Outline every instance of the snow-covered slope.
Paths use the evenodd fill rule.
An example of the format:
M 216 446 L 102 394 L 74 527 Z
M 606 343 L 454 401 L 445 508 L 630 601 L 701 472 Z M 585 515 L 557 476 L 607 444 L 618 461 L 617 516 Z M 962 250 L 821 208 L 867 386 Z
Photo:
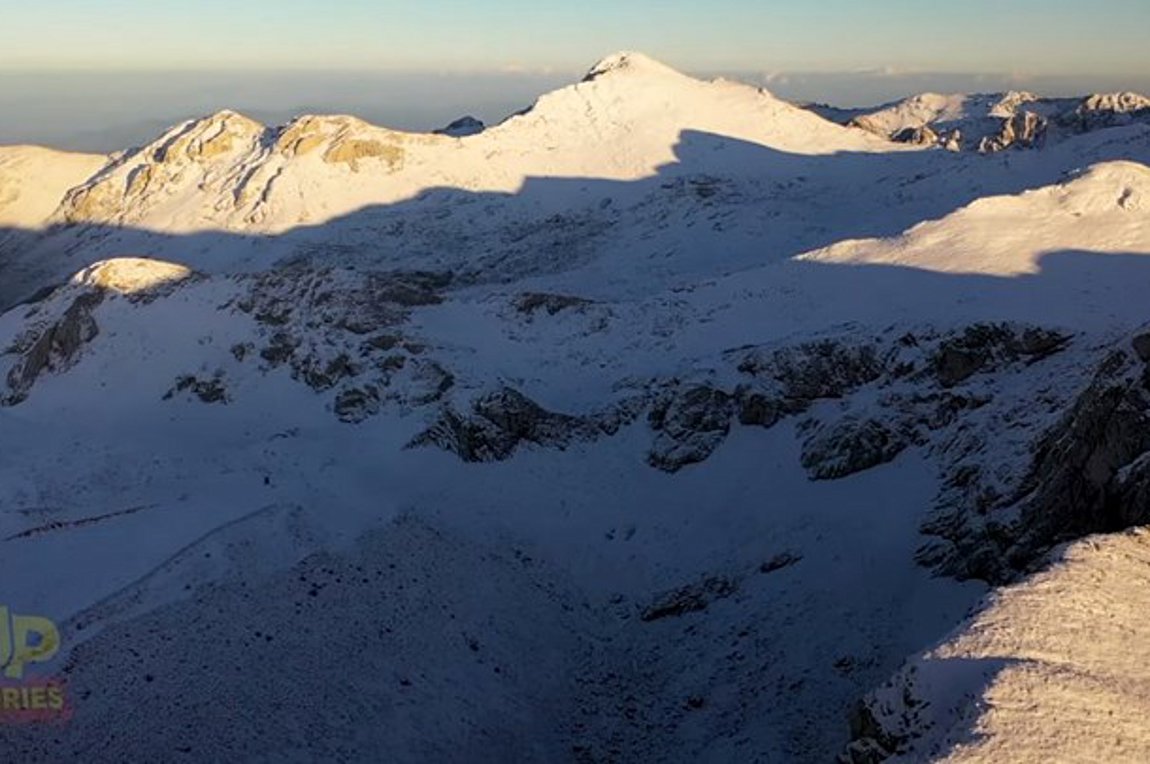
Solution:
M 982 156 L 922 150 L 833 124 L 742 84 L 697 81 L 637 54 L 619 54 L 504 123 L 465 137 L 397 133 L 347 117 L 307 117 L 270 129 L 230 111 L 176 127 L 149 147 L 119 155 L 60 195 L 47 233 L 23 217 L 0 246 L 4 304 L 58 284 L 0 316 L 0 555 L 8 566 L 12 612 L 44 614 L 60 624 L 66 649 L 48 669 L 68 678 L 75 716 L 58 730 L 0 725 L 0 744 L 23 760 L 58 760 L 82 749 L 88 760 L 339 760 L 356 756 L 401 761 L 829 761 L 852 741 L 848 712 L 903 664 L 956 626 L 994 585 L 1021 580 L 1064 540 L 1149 522 L 1150 393 L 1142 388 L 1150 352 L 1143 298 L 1150 273 L 1150 127 L 1134 124 L 1084 133 L 1038 151 Z M 1060 605 L 987 608 L 946 643 L 975 662 L 1007 648 L 1027 657 L 1062 625 L 987 632 L 978 617 L 1045 625 Z M 906 731 L 875 711 L 856 715 L 855 752 L 880 758 L 897 752 Z M 1045 751 L 1010 713 L 984 716 L 997 752 Z M 1083 596 L 1095 570 L 1075 552 L 1049 574 Z M 928 738 L 943 754 L 963 724 L 942 713 Z M 1004 675 L 1003 693 L 1038 693 L 1026 674 Z M 1131 736 L 1122 755 L 1145 760 L 1144 740 Z M 947 698 L 968 677 L 931 686 Z M 1016 642 L 978 641 L 984 631 Z
M 868 749 L 885 758 L 887 749 L 899 752 L 890 761 L 1001 762 L 1092 761 L 1140 761 L 1150 749 L 1150 733 L 1147 729 L 1148 637 L 1143 607 L 1150 582 L 1150 539 L 1145 529 L 1081 541 L 1061 552 L 1047 570 L 993 595 L 964 624 L 938 646 L 908 662 L 895 678 L 871 695 L 855 719 L 860 739 L 852 745 L 862 757 Z
M 41 227 L 56 210 L 67 191 L 85 182 L 110 160 L 105 156 L 68 153 L 32 146 L 0 147 L 0 229 L 7 228 L 36 229 Z
M 1073 250 L 1115 254 L 1150 253 L 1150 168 L 1141 163 L 1115 162 L 1092 166 L 1066 182 L 1013 196 L 984 198 L 941 220 L 922 223 L 901 236 L 883 240 L 849 241 L 801 257 L 805 261 L 821 263 L 884 265 L 911 267 L 935 272 L 1017 276 L 1039 273 L 1044 258 L 1056 252 Z

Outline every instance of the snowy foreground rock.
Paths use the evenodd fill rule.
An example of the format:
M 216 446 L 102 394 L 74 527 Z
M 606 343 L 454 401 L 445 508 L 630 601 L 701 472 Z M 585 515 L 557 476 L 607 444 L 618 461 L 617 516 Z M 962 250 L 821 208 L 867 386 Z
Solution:
M 0 724 L 0 745 L 17 761 L 731 761 L 1148 760 L 1150 745 L 1140 720 L 1144 531 L 1150 520 L 1150 130 L 1136 97 L 1093 98 L 1079 106 L 1084 121 L 1036 151 L 950 152 L 937 148 L 938 117 L 889 124 L 918 131 L 908 142 L 833 123 L 744 84 L 695 80 L 638 54 L 618 54 L 499 126 L 459 123 L 439 134 L 402 134 L 342 116 L 307 116 L 273 129 L 229 111 L 175 127 L 151 145 L 102 158 L 0 148 L 0 539 L 7 607 L 57 622 L 64 646 L 54 663 L 34 668 L 66 681 L 73 716 L 58 726 Z

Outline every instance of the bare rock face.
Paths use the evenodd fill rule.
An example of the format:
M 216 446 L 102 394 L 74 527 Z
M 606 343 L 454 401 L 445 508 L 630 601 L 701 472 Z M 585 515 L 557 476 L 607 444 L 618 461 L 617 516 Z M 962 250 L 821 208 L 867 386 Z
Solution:
M 408 447 L 434 446 L 458 455 L 464 462 L 486 462 L 506 460 L 524 443 L 564 450 L 573 441 L 596 439 L 602 431 L 589 419 L 548 411 L 521 393 L 510 388 L 504 388 L 477 399 L 473 404 L 471 412 L 465 416 L 447 408 L 432 426 L 412 440 Z
M 37 331 L 33 330 L 24 336 L 12 350 L 21 354 L 20 360 L 9 372 L 7 379 L 8 391 L 0 400 L 2 405 L 14 405 L 26 399 L 37 378 L 45 372 L 61 373 L 75 364 L 83 346 L 98 335 L 99 328 L 92 314 L 94 309 L 104 301 L 104 292 L 97 290 L 82 293 L 76 296 L 58 319 Z
M 950 387 L 960 384 L 979 372 L 996 369 L 1005 364 L 1023 360 L 1030 362 L 1041 359 L 1061 350 L 1070 339 L 1066 336 L 1056 332 L 1033 327 L 1020 328 L 1006 324 L 979 324 L 967 328 L 961 335 L 944 341 L 939 345 L 932 362 L 935 376 L 944 387 Z
M 1020 525 L 1025 531 L 1013 552 L 1015 563 L 1027 563 L 1039 551 L 1058 543 L 1098 532 L 1111 532 L 1150 521 L 1150 505 L 1146 501 L 1150 485 L 1142 457 L 1150 451 L 1150 395 L 1147 390 L 1148 373 L 1144 363 L 1123 352 L 1114 354 L 1103 363 L 1093 384 L 1083 393 L 1062 422 L 1039 441 L 1029 482 L 1034 486 L 1034 494 L 1022 504 Z
M 804 442 L 801 460 L 803 466 L 814 480 L 833 480 L 852 475 L 891 461 L 910 444 L 906 438 L 876 419 L 864 419 L 846 418 L 830 426 L 819 428 Z
M 786 400 L 791 410 L 803 410 L 811 401 L 823 399 L 836 399 L 864 385 L 878 380 L 886 370 L 887 366 L 876 345 L 866 342 L 850 343 L 833 340 L 824 340 L 790 347 L 767 350 L 751 350 L 745 353 L 738 366 L 739 371 L 757 378 L 767 380 L 777 385 L 780 397 Z
M 652 408 L 647 421 L 658 434 L 647 457 L 650 465 L 667 472 L 675 472 L 687 465 L 705 461 L 727 437 L 734 408 L 731 397 L 725 392 L 706 385 L 698 385 L 675 393 Z
M 1049 124 L 1046 118 L 1032 111 L 1023 110 L 1004 120 L 998 134 L 984 137 L 979 144 L 979 152 L 984 153 L 994 153 L 1010 148 L 1028 149 L 1033 148 L 1040 148 L 1044 145 Z
M 922 527 L 924 532 L 941 540 L 926 545 L 919 553 L 919 562 L 961 579 L 976 578 L 999 584 L 1008 582 L 1037 563 L 1054 545 L 1095 533 L 1113 532 L 1150 522 L 1150 371 L 1137 348 L 1145 348 L 1146 342 L 1139 338 L 1107 356 L 1090 382 L 1060 419 L 1034 442 L 1032 462 L 1019 486 L 1004 496 L 982 481 L 983 466 L 970 465 L 951 474 L 944 489 L 959 498 L 949 511 L 938 514 Z
M 891 136 L 891 140 L 897 143 L 902 143 L 923 146 L 932 146 L 937 145 L 940 141 L 940 136 L 932 129 L 926 125 L 918 127 L 907 127 L 895 133 Z

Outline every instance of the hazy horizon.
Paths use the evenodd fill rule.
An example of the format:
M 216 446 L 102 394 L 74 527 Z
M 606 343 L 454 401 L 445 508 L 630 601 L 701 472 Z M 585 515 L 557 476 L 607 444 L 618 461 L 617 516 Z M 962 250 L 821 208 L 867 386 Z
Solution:
M 618 50 L 639 50 L 682 71 L 705 75 L 728 71 L 791 100 L 824 102 L 847 107 L 873 105 L 923 91 L 982 92 L 1024 88 L 1049 96 L 1125 89 L 1150 91 L 1149 3 L 1144 0 L 1100 0 L 1088 5 L 1068 0 L 971 1 L 946 7 L 903 0 L 823 0 L 817 4 L 780 0 L 716 0 L 706 5 L 678 0 L 585 0 L 580 4 L 525 0 L 428 0 L 419 4 L 369 0 L 332 0 L 320 6 L 298 0 L 193 3 L 135 0 L 57 0 L 6 7 L 0 32 L 0 143 L 31 142 L 73 149 L 107 151 L 147 141 L 167 125 L 227 107 L 276 123 L 303 111 L 346 112 L 398 129 L 429 131 L 467 113 L 491 123 L 529 105 L 539 94 L 574 81 L 599 57 Z
M 1058 76 L 1086 73 L 1117 75 L 1150 68 L 1150 49 L 1145 44 L 1145 30 L 1150 27 L 1150 5 L 1143 0 L 1016 0 L 1010 3 L 976 0 L 943 6 L 906 0 L 822 0 L 818 3 L 798 3 L 793 0 L 715 0 L 706 4 L 676 0 L 584 0 L 580 4 L 525 0 L 426 0 L 420 4 L 374 0 L 329 0 L 321 6 L 299 0 L 253 1 L 238 4 L 220 0 L 186 3 L 167 0 L 54 0 L 49 3 L 7 5 L 0 33 L 0 70 L 41 68 L 103 70 L 122 66 L 147 71 L 161 68 L 438 70 L 464 72 L 579 69 L 601 52 L 633 48 L 688 70 L 786 71 L 883 70 L 1014 72 Z
M 433 131 L 466 114 L 493 124 L 530 105 L 541 94 L 579 80 L 583 70 L 566 71 L 466 72 L 330 70 L 325 71 L 209 70 L 137 71 L 25 71 L 0 73 L 0 144 L 32 143 L 72 151 L 109 152 L 148 143 L 167 128 L 183 120 L 228 108 L 270 124 L 281 124 L 302 113 L 345 113 L 400 130 Z M 922 92 L 994 92 L 1018 88 L 1053 97 L 1122 90 L 1150 92 L 1150 75 L 1072 76 L 898 71 L 885 69 L 872 71 L 808 72 L 692 71 L 700 77 L 722 76 L 762 86 L 780 97 L 797 102 L 821 102 L 846 107 L 870 106 Z

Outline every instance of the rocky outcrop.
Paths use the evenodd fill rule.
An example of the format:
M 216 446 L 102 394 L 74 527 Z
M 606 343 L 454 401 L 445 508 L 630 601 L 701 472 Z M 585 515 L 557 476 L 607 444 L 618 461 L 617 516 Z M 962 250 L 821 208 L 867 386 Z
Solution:
M 813 480 L 832 480 L 845 477 L 891 461 L 909 445 L 907 438 L 876 419 L 858 419 L 850 417 L 828 426 L 815 428 L 814 432 L 803 444 L 801 463 Z
M 1130 124 L 1136 121 L 1150 121 L 1150 98 L 1136 93 L 1122 92 L 1120 93 L 1096 94 L 1085 98 L 1073 112 L 1062 117 L 1061 123 L 1081 132 Z
M 770 384 L 785 403 L 786 410 L 793 411 L 803 410 L 812 401 L 823 399 L 836 399 L 864 385 L 878 380 L 887 369 L 887 361 L 881 357 L 878 346 L 867 341 L 853 342 L 829 339 L 780 348 L 746 349 L 732 352 L 731 356 L 742 356 L 738 363 L 738 371 Z
M 703 611 L 714 601 L 727 598 L 735 594 L 738 588 L 737 580 L 723 576 L 709 576 L 698 582 L 664 593 L 641 612 L 640 617 L 643 622 L 651 622 L 672 617 L 678 617 L 689 613 Z
M 420 271 L 362 272 L 310 267 L 304 262 L 240 280 L 245 289 L 229 306 L 252 317 L 256 323 L 257 342 L 232 348 L 237 362 L 256 357 L 266 372 L 285 366 L 293 378 L 319 392 L 334 391 L 332 411 L 342 422 L 359 423 L 376 414 L 389 402 L 404 407 L 418 407 L 437 402 L 455 384 L 455 377 L 435 360 L 424 356 L 428 346 L 408 336 L 402 328 L 412 310 L 442 302 L 441 292 L 452 282 L 452 274 Z
M 83 346 L 94 339 L 99 334 L 99 328 L 93 314 L 94 309 L 103 302 L 105 293 L 99 290 L 83 292 L 74 297 L 58 319 L 38 329 L 33 329 L 23 335 L 7 352 L 18 353 L 20 358 L 7 375 L 8 391 L 0 399 L 0 405 L 14 405 L 26 399 L 37 378 L 44 373 L 60 373 L 75 365 Z
M 395 327 L 405 322 L 411 308 L 438 304 L 442 299 L 438 293 L 451 282 L 451 275 L 427 272 L 387 272 L 363 274 L 332 269 L 292 266 L 251 277 L 247 293 L 233 303 L 235 307 L 253 317 L 266 331 L 270 344 L 261 354 L 273 365 L 294 360 L 306 361 L 295 352 L 299 348 L 316 344 L 302 342 L 309 335 L 320 333 L 341 349 L 349 343 L 349 335 L 362 337 Z M 364 353 L 391 350 L 394 345 L 412 348 L 408 341 L 391 333 L 385 332 L 366 342 L 356 342 Z M 306 369 L 293 365 L 294 372 L 307 377 Z M 316 369 L 317 363 L 304 363 L 309 368 Z
M 705 461 L 728 436 L 734 407 L 731 397 L 721 390 L 705 385 L 698 385 L 679 390 L 657 402 L 649 413 L 648 422 L 657 435 L 648 455 L 648 464 L 667 472 L 675 472 L 685 466 Z
M 897 143 L 902 143 L 921 146 L 932 146 L 937 145 L 940 141 L 940 136 L 928 126 L 921 126 L 919 127 L 908 127 L 898 131 L 890 136 L 891 140 Z
M 537 311 L 544 310 L 549 315 L 555 315 L 565 310 L 572 309 L 579 310 L 593 304 L 593 301 L 575 296 L 549 293 L 530 292 L 521 295 L 514 301 L 514 306 L 517 311 L 528 316 L 534 315 Z
M 1033 362 L 1044 358 L 1064 348 L 1071 338 L 1060 333 L 1035 327 L 1020 327 L 1008 324 L 979 324 L 969 327 L 957 336 L 941 341 L 932 359 L 933 372 L 939 383 L 945 387 L 954 387 L 978 373 L 1000 368 L 1004 365 L 1018 361 Z
M 840 110 L 822 106 L 810 107 L 831 120 L 878 135 L 891 141 L 927 147 L 938 145 L 952 151 L 968 149 L 990 154 L 1010 149 L 1040 149 L 1048 143 L 1092 131 L 1150 121 L 1150 99 L 1135 93 L 1096 94 L 1082 99 L 1064 98 L 1042 98 L 1028 92 L 1012 91 L 1000 94 L 970 95 L 925 93 L 871 110 Z
M 469 413 L 461 414 L 450 408 L 445 409 L 434 424 L 411 441 L 407 447 L 434 446 L 455 454 L 465 462 L 486 462 L 507 460 L 523 443 L 562 450 L 573 442 L 592 440 L 600 436 L 601 429 L 590 419 L 548 411 L 521 393 L 511 388 L 504 388 L 474 400 Z
M 985 474 L 992 465 L 966 464 L 951 472 L 942 491 L 949 501 L 922 529 L 940 540 L 924 546 L 918 557 L 922 563 L 959 578 L 977 578 L 996 583 L 1006 583 L 1033 566 L 1054 545 L 1095 533 L 1111 532 L 1150 522 L 1150 443 L 1150 371 L 1141 355 L 1150 342 L 1142 336 L 1111 353 L 1100 365 L 1090 383 L 1052 427 L 1034 442 L 1031 463 L 1023 479 L 1005 495 Z
M 219 403 L 223 404 L 229 402 L 226 386 L 221 374 L 206 379 L 201 379 L 194 375 L 184 375 L 177 379 L 176 384 L 162 397 L 166 400 L 172 399 L 178 393 L 188 392 L 204 403 Z
M 1085 390 L 1063 420 L 1038 443 L 1028 485 L 1034 489 L 1021 506 L 1020 526 L 1024 531 L 1012 552 L 1012 562 L 1019 568 L 1054 544 L 1099 532 L 1108 532 L 1150 522 L 1150 505 L 1145 501 L 1150 485 L 1146 482 L 1145 457 L 1150 451 L 1150 368 L 1124 351 L 1113 354 L 1104 361 L 1093 383 Z
M 1010 148 L 1029 149 L 1042 147 L 1045 142 L 1049 124 L 1046 118 L 1034 112 L 1023 110 L 1004 120 L 998 134 L 984 137 L 979 144 L 979 152 L 984 153 L 994 153 Z

